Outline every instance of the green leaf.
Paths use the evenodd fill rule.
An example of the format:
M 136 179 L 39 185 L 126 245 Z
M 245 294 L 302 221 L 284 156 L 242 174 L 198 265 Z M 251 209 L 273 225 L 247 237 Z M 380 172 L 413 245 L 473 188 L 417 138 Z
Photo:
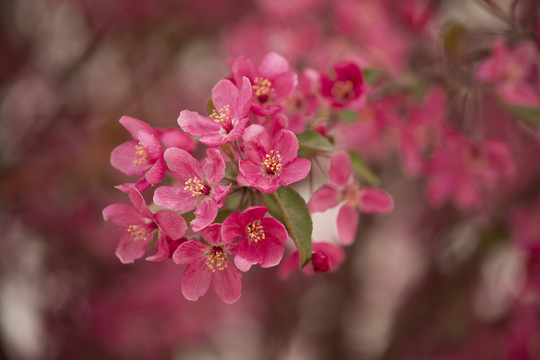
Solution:
M 362 73 L 364 80 L 368 85 L 373 86 L 378 79 L 379 79 L 382 74 L 382 70 L 375 68 L 364 68 L 366 69 L 362 69 Z
M 359 154 L 353 151 L 349 151 L 349 153 L 354 172 L 362 179 L 370 185 L 377 186 L 380 182 L 377 176 L 372 170 L 361 158 Z
M 275 194 L 263 194 L 263 199 L 269 210 L 271 215 L 284 224 L 298 251 L 300 256 L 301 269 L 311 261 L 312 247 L 311 238 L 313 226 L 310 214 L 304 199 L 295 191 L 289 188 L 284 187 L 280 187 Z
M 226 218 L 231 214 L 233 213 L 233 210 L 229 209 L 221 209 L 223 210 L 219 210 L 217 215 L 214 221 L 214 223 L 223 223 Z
M 299 156 L 306 157 L 314 153 L 319 152 L 334 152 L 334 146 L 328 139 L 317 132 L 312 130 L 307 130 L 297 136 L 299 143 Z
M 344 122 L 347 123 L 354 123 L 358 121 L 358 112 L 351 110 L 347 109 L 342 111 L 339 114 L 339 119 Z
M 532 108 L 512 106 L 511 108 L 510 106 L 510 111 L 512 114 L 529 123 L 536 126 L 540 126 L 540 108 Z
M 216 109 L 212 99 L 210 98 L 207 103 L 206 108 L 209 116 L 210 115 L 216 110 Z

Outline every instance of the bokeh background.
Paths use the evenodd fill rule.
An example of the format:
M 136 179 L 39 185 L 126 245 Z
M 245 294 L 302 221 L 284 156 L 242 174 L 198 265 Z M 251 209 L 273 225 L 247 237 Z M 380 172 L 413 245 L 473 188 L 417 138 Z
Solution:
M 351 359 L 540 359 L 539 302 L 535 292 L 523 292 L 524 284 L 533 283 L 539 267 L 518 248 L 509 219 L 514 208 L 530 206 L 539 195 L 538 129 L 513 117 L 494 101 L 485 100 L 466 70 L 475 65 L 456 63 L 446 69 L 445 55 L 458 57 L 468 49 L 479 49 L 479 57 L 488 54 L 495 37 L 540 39 L 537 1 L 409 0 L 403 1 L 257 0 L 3 0 L 0 4 L 0 359 Z M 521 179 L 508 188 L 491 189 L 486 204 L 480 211 L 465 211 L 451 204 L 433 207 L 425 199 L 425 179 L 404 174 L 393 151 L 368 145 L 365 150 L 381 180 L 381 186 L 393 195 L 397 207 L 391 215 L 380 217 L 363 215 L 357 243 L 346 249 L 347 257 L 338 272 L 306 276 L 298 272 L 283 280 L 276 269 L 254 269 L 243 276 L 243 296 L 235 305 L 224 305 L 211 291 L 197 303 L 185 300 L 180 291 L 181 267 L 171 261 L 122 265 L 113 252 L 123 230 L 102 220 L 101 209 L 112 203 L 127 203 L 126 196 L 112 187 L 130 180 L 109 166 L 110 150 L 131 137 L 117 121 L 123 115 L 130 115 L 157 127 L 175 127 L 180 110 L 204 111 L 213 84 L 230 73 L 229 63 L 242 54 L 257 61 L 270 49 L 284 55 L 296 69 L 311 67 L 325 71 L 331 62 L 345 57 L 382 69 L 400 84 L 416 77 L 444 83 L 454 95 L 443 110 L 459 129 L 475 135 L 480 124 L 489 125 L 487 132 L 509 135 Z M 317 237 L 335 241 L 331 227 L 336 213 L 328 212 L 315 217 Z M 536 214 L 536 225 L 540 228 L 540 206 L 524 212 Z

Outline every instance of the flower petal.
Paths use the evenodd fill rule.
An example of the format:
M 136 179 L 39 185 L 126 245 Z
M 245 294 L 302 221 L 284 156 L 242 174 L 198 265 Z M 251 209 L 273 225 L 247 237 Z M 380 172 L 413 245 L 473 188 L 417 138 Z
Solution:
M 288 234 L 285 227 L 282 223 L 275 219 L 271 218 L 263 218 L 260 223 L 263 227 L 266 237 L 266 239 L 275 243 L 280 244 L 287 242 L 288 238 Z
M 282 164 L 286 164 L 292 161 L 297 158 L 298 154 L 299 144 L 297 137 L 291 131 L 287 130 L 281 130 L 278 136 L 274 141 L 272 145 L 272 149 L 279 151 L 281 158 Z
M 325 211 L 333 207 L 337 206 L 339 202 L 339 198 L 337 190 L 333 186 L 329 185 L 325 185 L 314 192 L 312 196 L 307 205 L 310 212 L 312 213 Z
M 252 103 L 253 97 L 252 85 L 247 77 L 242 77 L 242 86 L 240 90 L 239 95 L 236 106 L 236 111 L 234 114 L 236 118 L 241 118 L 245 117 L 248 113 Z
M 329 172 L 330 180 L 335 186 L 340 187 L 344 186 L 347 182 L 352 172 L 352 168 L 349 156 L 346 152 L 340 151 L 342 152 L 337 152 L 332 156 L 330 164 L 330 168 Z
M 198 203 L 197 207 L 194 213 L 196 217 L 190 224 L 194 231 L 199 231 L 209 225 L 213 222 L 217 215 L 218 209 L 216 202 L 212 199 L 206 199 Z
M 261 75 L 269 79 L 273 78 L 279 74 L 285 72 L 290 71 L 290 67 L 288 61 L 283 57 L 275 52 L 269 52 L 262 58 L 258 69 Z
M 174 240 L 180 239 L 185 233 L 187 229 L 187 224 L 182 216 L 172 211 L 162 210 L 154 214 L 154 220 L 164 234 Z
M 372 213 L 385 214 L 391 212 L 393 208 L 393 201 L 391 196 L 387 193 L 379 189 L 371 188 L 365 188 L 360 189 L 358 197 L 358 205 L 361 211 L 368 213 Z
M 202 164 L 201 174 L 203 178 L 209 180 L 211 184 L 217 184 L 225 175 L 225 171 L 226 165 L 224 160 L 219 150 L 212 148 L 208 148 L 206 151 L 206 157 Z
M 152 219 L 152 213 L 148 207 L 145 200 L 142 195 L 136 188 L 132 187 L 128 189 L 128 195 L 130 199 L 130 200 L 135 208 L 140 214 L 146 218 L 151 219 Z
M 127 116 L 122 116 L 119 122 L 126 128 L 133 138 L 133 139 L 137 140 L 138 138 L 138 134 L 140 130 L 144 130 L 150 133 L 154 133 L 154 129 L 151 126 L 144 122 L 135 118 L 134 118 Z
M 152 239 L 151 235 L 150 237 L 151 232 L 150 231 L 145 239 L 135 240 L 129 233 L 125 233 L 122 237 L 117 247 L 116 251 L 116 255 L 120 260 L 124 264 L 135 262 L 133 261 L 140 258 L 145 254 L 147 245 Z
M 210 244 L 218 246 L 219 245 L 223 244 L 224 242 L 221 235 L 222 224 L 218 224 L 216 223 L 210 225 L 206 227 L 200 232 L 204 240 Z
M 162 129 L 160 132 L 159 137 L 165 148 L 169 148 L 174 147 L 182 149 L 191 152 L 195 149 L 196 145 L 195 141 L 188 135 L 181 131 L 177 129 Z
M 341 244 L 346 246 L 352 244 L 355 240 L 358 224 L 359 217 L 356 209 L 347 205 L 343 205 L 339 211 L 337 218 L 337 231 L 339 240 Z
M 192 301 L 196 301 L 197 300 L 208 291 L 212 278 L 212 271 L 207 267 L 205 258 L 200 260 L 189 263 L 183 273 L 182 282 L 182 292 L 185 298 Z
M 212 100 L 215 107 L 217 111 L 228 105 L 232 108 L 236 106 L 239 95 L 239 90 L 230 80 L 224 79 L 218 82 L 212 89 Z
M 156 205 L 161 206 L 177 211 L 188 211 L 192 210 L 195 206 L 197 202 L 197 198 L 192 196 L 192 193 L 188 190 L 184 190 L 184 188 L 180 186 L 162 186 L 155 189 L 153 200 Z
M 246 237 L 245 228 L 245 224 L 240 221 L 240 214 L 236 212 L 228 216 L 224 221 L 221 228 L 221 233 L 224 243 L 228 244 L 233 242 L 237 239 Z
M 250 126 L 245 129 L 243 137 L 245 149 L 249 159 L 257 163 L 264 163 L 265 155 L 270 153 L 272 142 L 268 133 L 261 125 L 254 124 Z
M 200 168 L 199 162 L 190 154 L 186 151 L 178 148 L 168 148 L 164 153 L 164 158 L 166 162 L 168 167 L 171 171 L 177 175 L 182 182 L 190 178 L 197 177 L 199 176 Z
M 106 221 L 110 220 L 117 225 L 127 228 L 131 225 L 143 225 L 148 223 L 148 219 L 144 217 L 141 213 L 134 208 L 130 206 L 122 204 L 113 204 L 108 206 L 102 211 L 103 217 Z
M 195 240 L 190 240 L 181 244 L 174 253 L 172 257 L 173 261 L 177 264 L 186 264 L 201 261 L 201 260 L 206 261 L 206 257 L 205 254 L 208 250 L 208 246 L 199 241 Z
M 212 280 L 212 284 L 215 291 L 219 298 L 227 304 L 231 304 L 237 301 L 241 296 L 241 291 L 242 287 L 241 282 L 241 275 L 237 269 L 229 263 L 227 267 L 223 270 L 216 271 Z
M 146 154 L 148 154 L 152 160 L 151 162 L 155 161 L 156 159 L 160 158 L 163 152 L 162 150 L 162 146 L 158 138 L 154 134 L 153 132 L 149 132 L 144 130 L 140 130 L 138 134 L 138 138 Z
M 311 168 L 311 163 L 308 159 L 302 158 L 298 158 L 293 161 L 282 168 L 279 176 L 281 185 L 286 186 L 290 184 L 304 179 L 308 174 Z
M 153 166 L 146 172 L 145 177 L 146 181 L 152 186 L 157 184 L 163 179 L 166 169 L 165 163 L 163 157 L 159 157 Z
M 195 136 L 204 136 L 212 134 L 217 133 L 221 130 L 221 127 L 213 120 L 209 117 L 206 117 L 194 112 L 187 110 L 181 112 L 177 121 L 179 125 L 182 130 L 191 134 Z
M 137 157 L 136 153 L 137 151 L 136 146 L 137 142 L 133 141 L 129 141 L 122 144 L 113 149 L 111 153 L 110 162 L 113 167 L 118 170 L 127 175 L 132 176 L 141 176 L 151 165 L 146 161 L 139 163 L 136 161 Z
M 161 232 L 159 232 L 158 238 L 156 246 L 157 250 L 155 254 L 151 256 L 146 257 L 145 260 L 155 262 L 163 261 L 169 257 L 169 248 L 167 238 L 167 236 Z

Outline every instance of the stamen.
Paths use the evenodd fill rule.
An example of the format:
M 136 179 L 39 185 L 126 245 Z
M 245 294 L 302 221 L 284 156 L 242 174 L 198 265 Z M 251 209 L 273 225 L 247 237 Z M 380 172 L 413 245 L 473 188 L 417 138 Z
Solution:
M 147 239 L 148 233 L 147 229 L 143 227 L 135 225 L 130 225 L 127 230 L 129 234 L 133 237 L 134 241 L 145 240 Z
M 331 94 L 335 97 L 342 100 L 351 98 L 355 94 L 352 94 L 353 86 L 352 82 L 349 80 L 345 81 L 336 81 L 333 86 L 331 90 Z
M 228 265 L 227 261 L 227 257 L 222 248 L 217 246 L 216 246 L 214 247 L 213 247 L 210 254 L 208 254 L 206 264 L 209 268 L 214 273 L 218 270 L 222 270 L 226 269 Z
M 136 144 L 135 148 L 136 150 L 135 155 L 135 159 L 131 163 L 135 166 L 140 165 L 148 161 L 148 157 L 140 141 Z
M 267 174 L 274 175 L 278 173 L 282 166 L 281 161 L 281 156 L 278 151 L 271 150 L 270 154 L 266 154 L 264 162 Z
M 269 95 L 269 93 L 274 92 L 274 89 L 272 88 L 272 84 L 268 79 L 260 77 L 256 77 L 254 80 L 254 84 L 252 86 L 253 89 L 256 97 L 260 97 L 262 96 Z
M 195 177 L 194 177 L 185 182 L 185 185 L 184 190 L 189 190 L 192 192 L 192 196 L 196 197 L 202 195 L 207 195 L 209 192 L 210 188 L 206 185 L 199 179 Z
M 230 109 L 230 105 L 225 105 L 225 106 L 221 108 L 217 113 L 215 108 L 210 116 L 210 117 L 224 129 L 228 132 L 233 129 L 232 128 L 231 115 Z
M 248 225 L 246 228 L 246 232 L 249 238 L 256 243 L 260 240 L 264 240 L 265 239 L 265 235 L 262 224 L 261 226 L 259 221 L 258 221 Z

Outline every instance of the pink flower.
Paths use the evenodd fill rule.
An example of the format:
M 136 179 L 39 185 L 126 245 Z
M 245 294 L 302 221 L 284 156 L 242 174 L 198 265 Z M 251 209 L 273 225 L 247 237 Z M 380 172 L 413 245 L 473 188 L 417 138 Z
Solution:
M 312 255 L 311 266 L 307 266 L 302 270 L 304 274 L 308 275 L 314 272 L 316 273 L 333 272 L 337 270 L 345 258 L 345 254 L 341 248 L 328 242 L 313 242 L 312 247 L 313 250 Z M 297 250 L 284 260 L 279 273 L 281 277 L 286 277 L 293 271 L 298 269 L 300 265 L 300 260 L 298 252 Z
M 321 94 L 326 98 L 330 100 L 332 106 L 337 108 L 346 107 L 357 108 L 362 106 L 365 102 L 368 87 L 364 82 L 362 73 L 360 69 L 355 63 L 348 61 L 339 61 L 332 66 L 333 73 L 330 77 L 324 74 L 321 75 Z
M 146 123 L 134 118 L 123 116 L 119 121 L 130 133 L 134 140 L 126 142 L 113 149 L 110 160 L 112 166 L 127 175 L 134 176 L 143 176 L 135 183 L 127 183 L 116 187 L 120 190 L 126 192 L 130 187 L 134 186 L 141 192 L 158 183 L 162 180 L 166 170 L 166 168 L 163 158 L 163 150 L 160 140 L 164 143 L 166 147 L 173 146 L 179 147 L 188 151 L 193 151 L 195 144 L 192 139 L 178 130 L 170 129 L 159 130 L 151 127 Z
M 133 207 L 122 204 L 115 204 L 107 206 L 103 211 L 103 216 L 105 220 L 110 220 L 114 223 L 127 229 L 127 231 L 122 237 L 117 247 L 116 254 L 122 263 L 131 263 L 144 255 L 147 246 L 153 239 L 154 230 L 158 229 L 158 250 L 156 254 L 146 259 L 152 261 L 160 261 L 169 257 L 169 250 L 168 239 L 178 240 L 185 234 L 187 226 L 183 217 L 176 213 L 167 210 L 159 211 L 154 214 L 150 211 L 144 199 L 140 193 L 136 188 L 132 187 L 128 190 L 128 194 Z
M 174 148 L 165 150 L 164 157 L 170 170 L 180 182 L 180 186 L 163 186 L 156 189 L 154 195 L 154 203 L 176 211 L 186 212 L 196 207 L 195 218 L 190 224 L 194 231 L 199 231 L 210 224 L 216 217 L 218 208 L 222 206 L 221 200 L 227 195 L 231 185 L 226 186 L 218 184 L 225 174 L 225 163 L 218 149 L 209 148 L 205 151 L 207 156 L 201 164 L 185 150 Z
M 302 158 L 297 158 L 299 145 L 296 137 L 291 131 L 285 130 L 280 130 L 276 136 L 272 139 L 262 125 L 251 125 L 246 130 L 243 137 L 245 149 L 249 159 L 240 161 L 239 169 L 241 174 L 247 182 L 257 189 L 265 193 L 274 193 L 281 185 L 286 186 L 290 184 L 304 179 L 310 171 L 311 165 L 309 160 Z
M 540 106 L 540 89 L 534 86 L 534 80 L 532 79 L 535 75 L 536 62 L 539 55 L 534 43 L 522 43 L 516 46 L 512 49 L 508 49 L 503 39 L 499 39 L 494 45 L 491 57 L 483 61 L 479 66 L 475 75 L 478 80 L 485 81 L 490 81 L 494 83 L 500 96 L 506 101 L 511 104 L 530 106 Z
M 288 62 L 286 59 L 274 52 L 270 52 L 263 57 L 257 69 L 251 60 L 241 56 L 235 62 L 232 67 L 233 74 L 236 82 L 239 83 L 243 77 L 249 78 L 253 89 L 254 100 L 252 104 L 252 108 L 255 113 L 262 116 L 269 116 L 274 114 L 280 110 L 282 101 L 292 96 L 297 82 L 297 75 L 292 71 Z
M 231 304 L 237 301 L 241 295 L 241 274 L 230 260 L 233 255 L 234 248 L 231 244 L 232 240 L 222 238 L 221 224 L 212 224 L 200 232 L 207 245 L 197 240 L 190 240 L 180 245 L 173 255 L 174 262 L 178 264 L 188 264 L 184 271 L 182 279 L 182 292 L 186 299 L 193 301 L 197 300 L 207 292 L 211 283 L 217 295 L 226 303 Z
M 308 205 L 310 212 L 322 212 L 334 207 L 343 201 L 344 203 L 339 211 L 337 219 L 337 229 L 340 242 L 344 245 L 349 245 L 354 241 L 358 225 L 359 218 L 356 208 L 365 213 L 371 213 L 386 214 L 393 210 L 393 201 L 390 195 L 380 189 L 365 187 L 360 187 L 351 180 L 352 168 L 350 161 L 349 156 L 346 152 L 338 152 L 331 158 L 330 171 L 330 185 L 326 185 L 318 189 L 311 198 Z
M 305 69 L 300 75 L 297 88 L 292 98 L 286 101 L 287 106 L 285 107 L 284 111 L 287 115 L 288 120 L 287 129 L 295 133 L 299 133 L 305 130 L 308 118 L 315 114 L 315 112 L 320 102 L 318 94 L 319 80 L 319 74 L 316 70 L 310 69 Z
M 264 268 L 272 267 L 278 264 L 282 259 L 284 250 L 283 245 L 287 240 L 287 232 L 282 224 L 278 221 L 272 218 L 265 218 L 264 215 L 269 210 L 265 207 L 256 206 L 250 207 L 241 213 L 233 213 L 223 221 L 222 234 L 223 238 L 227 243 L 231 243 L 237 239 L 240 239 L 237 245 L 237 252 L 234 260 L 235 264 L 241 271 L 248 271 L 253 264 L 257 264 Z
M 178 121 L 179 126 L 185 131 L 195 136 L 199 136 L 201 142 L 209 146 L 216 147 L 235 140 L 241 137 L 249 120 L 247 116 L 252 102 L 252 91 L 250 82 L 245 76 L 239 80 L 243 87 L 239 90 L 230 80 L 222 80 L 217 83 L 212 90 L 212 99 L 215 109 L 210 116 L 203 116 L 195 112 L 185 110 L 181 112 Z

